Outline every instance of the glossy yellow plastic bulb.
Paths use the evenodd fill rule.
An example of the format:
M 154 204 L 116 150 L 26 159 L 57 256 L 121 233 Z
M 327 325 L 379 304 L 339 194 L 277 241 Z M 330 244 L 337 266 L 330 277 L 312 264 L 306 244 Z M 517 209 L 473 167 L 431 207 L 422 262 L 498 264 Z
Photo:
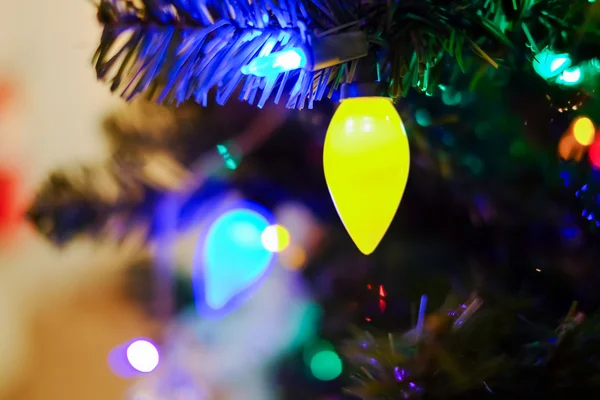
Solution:
M 410 158 L 409 145 L 402 121 L 390 99 L 382 97 L 360 97 L 343 100 L 333 117 L 328 129 L 325 141 L 323 157 L 325 178 L 332 198 L 338 213 L 347 231 L 358 248 L 363 254 L 368 255 L 374 251 L 384 236 L 392 221 L 402 198 L 409 174 Z

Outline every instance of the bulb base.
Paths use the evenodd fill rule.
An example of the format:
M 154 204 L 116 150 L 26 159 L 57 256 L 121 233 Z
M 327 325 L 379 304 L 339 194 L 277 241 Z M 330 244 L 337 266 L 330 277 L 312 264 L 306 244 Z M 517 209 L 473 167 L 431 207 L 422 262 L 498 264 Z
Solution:
M 351 31 L 344 33 L 316 38 L 312 38 L 312 61 L 311 70 L 315 71 L 327 68 L 347 62 L 363 58 L 368 55 L 369 45 L 366 34 L 361 31 Z

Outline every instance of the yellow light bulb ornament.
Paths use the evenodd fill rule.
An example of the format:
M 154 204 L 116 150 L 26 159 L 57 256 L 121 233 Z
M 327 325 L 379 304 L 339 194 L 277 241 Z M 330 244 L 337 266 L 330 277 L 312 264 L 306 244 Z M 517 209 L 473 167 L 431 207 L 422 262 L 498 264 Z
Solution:
M 402 198 L 409 174 L 410 158 L 409 145 L 402 121 L 390 99 L 383 97 L 356 97 L 343 100 L 333 117 L 328 129 L 325 141 L 323 157 L 325 178 L 338 213 L 346 229 L 358 248 L 363 254 L 368 255 L 374 251 L 384 236 L 392 221 Z

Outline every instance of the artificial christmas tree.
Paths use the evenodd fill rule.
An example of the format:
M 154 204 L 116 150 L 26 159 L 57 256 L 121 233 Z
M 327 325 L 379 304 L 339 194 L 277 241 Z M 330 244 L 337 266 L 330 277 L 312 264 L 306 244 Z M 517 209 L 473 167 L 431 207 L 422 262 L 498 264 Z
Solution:
M 137 126 L 122 118 L 107 125 L 113 144 L 113 159 L 105 166 L 87 169 L 79 182 L 69 177 L 72 172 L 50 178 L 31 209 L 30 216 L 56 243 L 64 244 L 78 234 L 121 236 L 141 224 L 147 228 L 149 245 L 161 247 L 168 233 L 182 234 L 193 225 L 190 218 L 216 194 L 235 188 L 246 198 L 271 210 L 289 200 L 303 203 L 324 226 L 323 240 L 298 262 L 323 310 L 320 334 L 336 346 L 305 347 L 305 354 L 284 360 L 279 369 L 285 398 L 297 399 L 343 396 L 341 386 L 363 399 L 522 397 L 555 395 L 583 398 L 597 388 L 599 372 L 594 354 L 599 330 L 594 314 L 599 299 L 594 289 L 600 276 L 594 267 L 599 187 L 596 168 L 597 74 L 596 4 L 585 1 L 324 1 L 133 1 L 101 1 L 98 17 L 105 28 L 95 62 L 98 74 L 128 99 L 145 92 L 152 100 L 181 108 L 165 111 L 159 123 Z M 367 224 L 351 228 L 327 177 L 336 207 L 330 202 L 320 160 L 329 118 L 334 114 L 326 97 L 347 102 L 368 96 L 394 99 L 401 118 L 393 120 L 410 144 L 410 175 L 405 154 L 385 153 L 394 182 L 369 174 L 374 188 L 396 188 L 402 198 L 403 174 L 409 174 L 402 201 L 385 237 L 368 258 L 357 253 L 336 216 L 338 212 L 353 238 L 371 229 Z M 349 339 L 343 371 L 359 373 L 359 385 L 342 378 L 329 384 L 306 378 L 306 370 L 325 380 L 338 377 L 336 354 Z M 362 109 L 355 119 L 346 118 L 343 133 L 352 136 L 354 123 L 362 135 L 377 127 L 372 116 Z M 351 149 L 344 144 L 325 150 L 334 155 L 346 155 Z M 353 341 L 352 326 L 372 333 Z M 229 99 L 235 92 L 241 100 L 259 105 L 256 109 Z M 164 214 L 163 205 L 176 198 L 171 214 Z M 357 201 L 355 212 L 376 206 Z M 289 111 L 271 103 L 283 98 Z M 341 178 L 351 186 L 353 175 Z M 99 185 L 109 181 L 112 192 Z

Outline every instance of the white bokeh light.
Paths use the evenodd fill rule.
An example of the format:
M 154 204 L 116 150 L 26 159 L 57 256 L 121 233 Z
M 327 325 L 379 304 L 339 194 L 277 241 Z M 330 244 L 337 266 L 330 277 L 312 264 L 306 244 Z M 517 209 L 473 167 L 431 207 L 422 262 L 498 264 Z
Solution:
M 286 249 L 290 242 L 290 236 L 288 231 L 283 226 L 279 225 L 270 225 L 262 232 L 261 239 L 263 245 L 268 251 L 273 252 L 280 252 Z
M 127 358 L 132 367 L 138 371 L 144 373 L 152 372 L 159 364 L 159 353 L 156 347 L 151 343 L 145 340 L 137 340 L 127 347 Z
M 261 239 L 263 245 L 268 251 L 275 252 L 277 249 L 278 240 L 277 237 L 277 233 L 272 224 L 262 232 Z

